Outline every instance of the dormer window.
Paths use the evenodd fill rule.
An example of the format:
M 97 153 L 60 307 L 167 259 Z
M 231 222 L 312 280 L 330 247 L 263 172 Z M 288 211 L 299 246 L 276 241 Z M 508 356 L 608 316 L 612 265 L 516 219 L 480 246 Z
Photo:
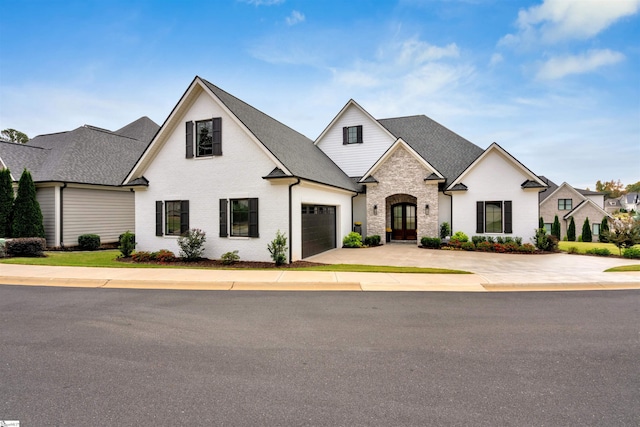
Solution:
M 345 145 L 352 144 L 356 144 L 363 143 L 363 138 L 362 125 L 355 126 L 343 127 L 343 144 Z
M 214 118 L 208 120 L 196 121 L 195 126 L 193 121 L 186 122 L 186 158 L 194 158 L 194 152 L 196 157 L 209 157 L 222 155 L 221 124 L 221 118 Z

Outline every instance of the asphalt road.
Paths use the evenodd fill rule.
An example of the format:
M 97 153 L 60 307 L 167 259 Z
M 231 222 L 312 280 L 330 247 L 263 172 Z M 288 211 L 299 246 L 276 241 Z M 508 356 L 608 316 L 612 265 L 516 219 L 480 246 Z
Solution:
M 0 286 L 0 420 L 21 420 L 21 426 L 86 426 L 311 425 L 344 426 L 374 425 L 573 426 L 580 425 L 635 426 L 640 424 L 640 291 L 463 294 L 459 293 L 328 293 L 156 291 Z

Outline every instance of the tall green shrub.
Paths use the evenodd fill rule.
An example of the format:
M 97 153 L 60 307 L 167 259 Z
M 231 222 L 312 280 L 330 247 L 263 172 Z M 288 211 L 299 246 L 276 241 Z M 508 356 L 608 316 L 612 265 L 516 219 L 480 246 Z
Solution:
M 554 222 L 553 222 L 551 230 L 551 234 L 554 235 L 559 241 L 561 238 L 561 229 L 559 219 L 557 215 L 555 215 Z
M 568 228 L 567 231 L 567 240 L 570 241 L 575 241 L 576 239 L 576 229 L 575 222 L 573 217 L 571 217 L 570 223 Z
M 12 214 L 14 199 L 14 191 L 13 191 L 11 175 L 9 169 L 5 168 L 6 169 L 0 169 L 0 237 L 11 237 Z
M 608 242 L 608 238 L 609 226 L 608 219 L 605 215 L 602 220 L 601 222 L 600 229 L 600 233 L 599 238 L 600 242 L 606 243 Z
M 447 222 L 443 222 L 440 227 L 440 238 L 443 239 L 451 235 L 451 228 L 449 223 Z
M 267 248 L 272 258 L 276 265 L 279 266 L 285 263 L 287 259 L 286 250 L 287 252 L 287 237 L 282 233 L 278 230 L 276 234 L 276 238 L 271 242 L 269 243 Z
M 42 213 L 38 202 L 36 198 L 36 188 L 30 173 L 25 169 L 22 174 L 19 182 L 17 194 L 14 204 L 13 212 L 12 231 L 12 236 L 17 238 L 24 237 L 36 237 L 45 238 Z
M 540 228 L 544 229 L 545 228 L 544 221 L 543 217 L 540 217 L 539 220 L 539 227 L 537 228 L 541 229 Z
M 592 233 L 591 228 L 588 217 L 586 217 L 584 224 L 583 222 L 582 233 L 582 241 L 585 242 L 592 242 Z

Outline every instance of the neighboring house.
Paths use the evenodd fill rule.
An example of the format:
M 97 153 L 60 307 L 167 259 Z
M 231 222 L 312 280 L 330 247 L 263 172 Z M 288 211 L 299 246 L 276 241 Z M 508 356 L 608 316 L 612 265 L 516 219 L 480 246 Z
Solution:
M 635 212 L 640 212 L 640 193 L 636 192 L 632 192 L 634 193 L 629 193 L 620 197 L 620 202 L 624 209 L 628 212 L 634 211 Z
M 25 144 L 0 142 L 0 166 L 9 168 L 16 187 L 24 168 L 31 172 L 36 188 L 36 193 L 43 215 L 47 247 L 65 247 L 77 245 L 77 237 L 83 234 L 99 234 L 103 243 L 116 242 L 121 233 L 134 229 L 134 195 L 131 190 L 120 185 L 157 131 L 160 127 L 147 117 L 143 117 L 114 132 L 86 125 L 71 131 L 37 136 Z
M 576 227 L 576 240 L 581 234 L 583 225 L 586 218 L 589 218 L 592 230 L 592 237 L 593 241 L 599 241 L 600 225 L 604 217 L 611 217 L 605 210 L 604 194 L 599 192 L 574 188 L 565 182 L 559 186 L 547 178 L 540 176 L 547 184 L 549 188 L 539 193 L 540 203 L 540 215 L 543 219 L 546 229 L 549 232 L 557 214 L 561 228 L 561 238 L 565 238 L 572 216 Z
M 354 222 L 362 222 L 363 235 L 384 235 L 389 227 L 391 241 L 418 241 L 423 236 L 438 236 L 441 222 L 448 221 L 454 231 L 463 231 L 469 235 L 516 236 L 528 241 L 538 225 L 538 192 L 547 185 L 496 143 L 484 150 L 424 116 L 376 120 L 354 101 L 349 101 L 315 142 L 201 78 L 196 76 L 123 184 L 135 190 L 137 249 L 151 251 L 164 248 L 178 252 L 178 236 L 189 228 L 199 228 L 207 232 L 205 257 L 218 258 L 225 252 L 238 250 L 241 259 L 270 260 L 267 246 L 279 230 L 287 234 L 290 262 L 342 245 L 342 238 L 353 229 Z
M 604 204 L 604 208 L 607 213 L 612 214 L 619 212 L 620 210 L 625 208 L 621 202 L 621 198 L 610 198 L 605 200 Z

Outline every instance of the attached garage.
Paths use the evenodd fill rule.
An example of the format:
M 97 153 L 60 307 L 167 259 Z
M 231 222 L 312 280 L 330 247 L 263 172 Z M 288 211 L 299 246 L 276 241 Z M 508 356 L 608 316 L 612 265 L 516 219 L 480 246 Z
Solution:
M 336 248 L 336 207 L 323 205 L 302 205 L 302 259 L 331 249 Z

